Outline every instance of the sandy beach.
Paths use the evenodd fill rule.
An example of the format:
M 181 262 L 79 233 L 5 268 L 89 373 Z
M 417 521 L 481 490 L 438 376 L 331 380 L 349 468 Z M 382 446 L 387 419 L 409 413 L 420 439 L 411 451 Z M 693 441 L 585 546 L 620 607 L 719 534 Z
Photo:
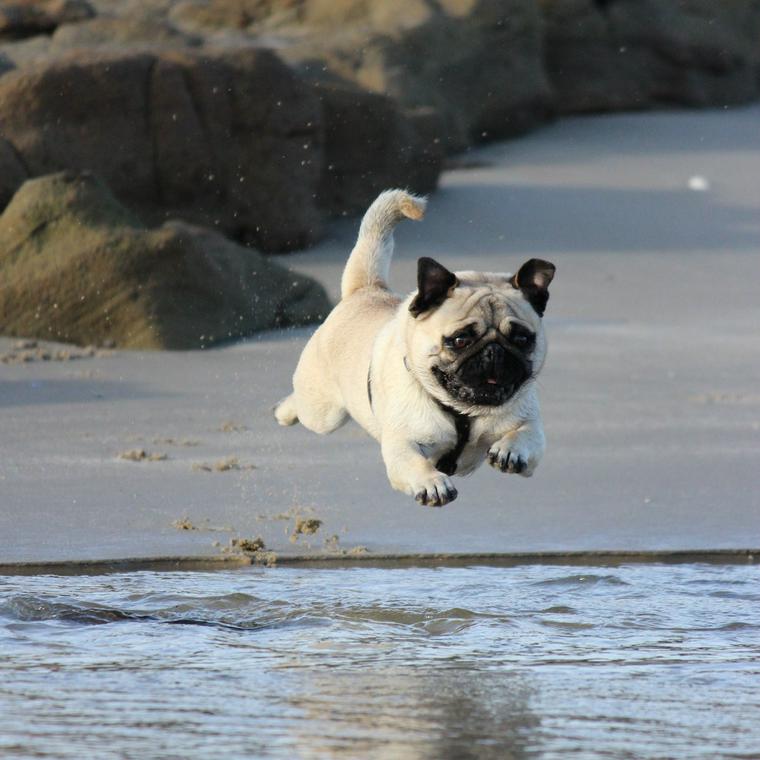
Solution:
M 483 554 L 544 551 L 753 549 L 760 547 L 760 255 L 760 108 L 568 118 L 521 140 L 497 144 L 460 156 L 431 199 L 425 221 L 400 227 L 392 279 L 399 292 L 413 289 L 415 259 L 429 254 L 451 268 L 513 270 L 533 255 L 558 265 L 546 319 L 550 347 L 540 390 L 549 451 L 533 479 L 503 475 L 484 465 L 473 477 L 457 480 L 459 500 L 441 509 L 423 508 L 388 486 L 377 445 L 352 423 L 324 439 L 301 428 L 279 429 L 269 410 L 289 389 L 290 378 L 308 329 L 263 334 L 246 342 L 201 352 L 103 352 L 95 356 L 43 360 L 8 338 L 0 344 L 0 503 L 0 564 L 169 557 L 225 557 L 238 552 L 230 540 L 258 538 L 279 557 L 325 554 L 355 558 L 387 554 L 450 553 Z M 334 224 L 327 239 L 313 249 L 277 259 L 320 280 L 334 298 L 359 219 Z M 298 518 L 321 521 L 312 532 L 295 530 Z

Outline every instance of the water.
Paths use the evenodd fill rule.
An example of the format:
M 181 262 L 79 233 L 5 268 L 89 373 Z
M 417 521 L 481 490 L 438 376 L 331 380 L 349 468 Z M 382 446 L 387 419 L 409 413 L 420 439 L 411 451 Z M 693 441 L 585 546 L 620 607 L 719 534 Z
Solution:
M 148 572 L 72 577 L 48 576 L 0 578 L 0 756 L 74 758 L 205 758 L 215 756 L 277 758 L 656 758 L 760 757 L 760 565 L 696 565 L 592 567 L 305 568 L 248 569 L 211 572 Z

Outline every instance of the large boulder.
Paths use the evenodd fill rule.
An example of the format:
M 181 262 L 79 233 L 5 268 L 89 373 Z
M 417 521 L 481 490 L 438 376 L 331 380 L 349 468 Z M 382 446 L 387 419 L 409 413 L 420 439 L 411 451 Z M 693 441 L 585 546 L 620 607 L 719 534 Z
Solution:
M 364 91 L 354 87 L 331 83 L 317 83 L 315 88 L 324 110 L 324 162 L 317 197 L 321 208 L 333 216 L 363 212 L 380 192 L 390 187 L 407 187 L 415 192 L 425 194 L 435 189 L 444 159 L 443 142 L 444 127 L 436 112 L 423 109 L 404 112 L 388 97 Z
M 57 28 L 49 43 L 48 52 L 59 54 L 68 50 L 86 48 L 103 48 L 113 50 L 132 48 L 146 49 L 155 48 L 167 49 L 199 46 L 203 40 L 199 37 L 181 32 L 163 19 L 137 14 L 133 16 L 111 17 L 103 16 L 76 23 L 65 24 Z
M 0 76 L 6 72 L 11 70 L 16 67 L 13 62 L 4 53 L 0 52 Z
M 0 4 L 0 39 L 19 39 L 53 32 L 59 25 L 83 20 L 95 15 L 92 6 L 85 0 L 3 0 Z
M 106 53 L 83 52 L 10 72 L 0 78 L 0 133 L 22 159 L 31 177 L 66 169 L 92 170 L 103 176 L 118 198 L 152 224 L 174 216 L 217 228 L 269 251 L 301 247 L 315 241 L 321 227 L 314 194 L 321 175 L 322 108 L 314 91 L 268 50 L 245 49 L 226 52 Z
M 79 51 L 17 69 L 0 78 L 0 136 L 30 177 L 62 170 L 90 170 L 102 175 L 118 198 L 152 226 L 172 216 L 221 230 L 235 238 L 270 252 L 306 247 L 320 235 L 324 213 L 359 212 L 381 190 L 396 184 L 423 193 L 434 190 L 442 161 L 435 118 L 416 112 L 408 115 L 388 98 L 352 88 L 316 85 L 297 76 L 270 51 L 248 47 L 222 51 L 174 50 L 130 52 Z M 16 171 L 0 179 L 0 204 L 16 184 L 22 178 Z M 5 159 L 0 144 L 0 168 Z M 92 31 L 93 22 L 79 31 Z
M 1 334 L 96 345 L 111 341 L 123 348 L 158 349 L 194 349 L 275 327 L 307 323 L 322 318 L 331 307 L 323 288 L 310 278 L 290 272 L 254 250 L 233 243 L 216 232 L 173 221 L 149 231 L 111 195 L 106 186 L 92 175 L 61 173 L 26 181 L 0 217 L 0 330 Z
M 760 4 L 755 0 L 599 0 L 540 0 L 545 23 L 547 67 L 559 112 L 599 111 L 646 108 L 664 104 L 695 106 L 722 105 L 745 102 L 760 95 Z
M 28 176 L 26 169 L 12 145 L 0 136 L 0 209 L 4 208 L 10 200 L 17 189 Z
M 373 92 L 388 94 L 404 108 L 435 108 L 443 119 L 450 150 L 472 142 L 517 134 L 543 120 L 550 106 L 550 93 L 543 66 L 541 16 L 535 0 L 281 0 L 214 0 L 199 2 L 190 0 L 174 6 L 171 19 L 196 32 L 206 24 L 210 32 L 226 24 L 255 35 L 276 37 L 280 54 L 307 74 L 318 79 L 338 77 Z

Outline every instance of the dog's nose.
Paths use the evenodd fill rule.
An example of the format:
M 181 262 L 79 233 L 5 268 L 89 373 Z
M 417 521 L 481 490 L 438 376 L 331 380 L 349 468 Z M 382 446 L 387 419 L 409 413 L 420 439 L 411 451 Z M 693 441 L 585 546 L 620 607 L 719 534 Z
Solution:
M 492 367 L 499 363 L 504 357 L 504 348 L 497 343 L 490 343 L 484 348 L 483 355 L 484 361 Z
M 489 378 L 495 380 L 504 362 L 505 354 L 503 347 L 496 343 L 490 343 L 485 348 L 483 352 L 483 358 L 484 366 Z

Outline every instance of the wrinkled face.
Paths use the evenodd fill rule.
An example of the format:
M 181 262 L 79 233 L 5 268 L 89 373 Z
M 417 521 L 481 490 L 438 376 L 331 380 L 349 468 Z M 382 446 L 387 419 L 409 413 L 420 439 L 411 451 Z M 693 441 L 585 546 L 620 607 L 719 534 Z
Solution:
M 497 406 L 506 403 L 533 374 L 533 352 L 537 338 L 534 331 L 520 321 L 508 319 L 499 324 L 483 324 L 484 319 L 473 322 L 442 338 L 443 350 L 430 368 L 438 381 L 451 397 L 462 402 L 480 405 Z
M 541 317 L 523 291 L 515 287 L 510 276 L 486 273 L 461 272 L 456 274 L 455 286 L 450 287 L 443 301 L 419 313 L 409 320 L 407 343 L 414 370 L 431 394 L 445 402 L 457 402 L 464 406 L 498 407 L 508 403 L 530 379 L 536 376 L 544 361 L 546 346 Z

